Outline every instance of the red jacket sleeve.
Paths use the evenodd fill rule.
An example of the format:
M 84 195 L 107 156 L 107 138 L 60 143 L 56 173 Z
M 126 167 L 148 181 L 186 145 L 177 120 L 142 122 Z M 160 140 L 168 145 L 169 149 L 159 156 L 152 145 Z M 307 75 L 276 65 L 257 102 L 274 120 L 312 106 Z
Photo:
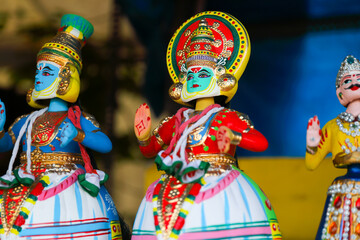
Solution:
M 241 134 L 242 138 L 238 146 L 247 150 L 258 152 L 265 151 L 268 146 L 268 142 L 266 138 L 258 131 L 253 128 L 253 125 L 247 115 L 234 111 L 228 113 L 228 127 L 237 135 Z

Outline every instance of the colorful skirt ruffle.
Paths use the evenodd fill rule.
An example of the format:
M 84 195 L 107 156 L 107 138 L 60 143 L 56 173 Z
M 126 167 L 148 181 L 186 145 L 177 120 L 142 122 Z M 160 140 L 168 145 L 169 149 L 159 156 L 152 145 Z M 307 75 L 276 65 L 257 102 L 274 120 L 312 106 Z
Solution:
M 22 214 L 26 216 L 26 220 L 20 227 L 12 229 L 10 233 L 6 234 L 1 234 L 0 238 L 4 240 L 9 239 L 39 240 L 42 239 L 71 239 L 96 240 L 121 239 L 121 232 L 118 214 L 112 199 L 103 185 L 97 197 L 92 197 L 82 188 L 77 179 L 78 175 L 84 173 L 84 170 L 80 168 L 70 173 L 59 174 L 53 173 L 46 174 L 49 180 L 48 186 L 44 188 L 38 196 L 34 197 L 28 196 L 23 202 L 20 215 Z
M 183 203 L 178 209 L 179 213 L 172 231 L 165 233 L 164 223 L 159 222 L 161 221 L 166 222 L 166 205 L 164 213 L 160 213 L 159 202 L 160 195 L 157 194 L 157 188 L 167 180 L 167 175 L 163 176 L 160 180 L 152 184 L 149 188 L 146 195 L 139 208 L 133 227 L 133 240 L 143 239 L 147 240 L 164 239 L 271 239 L 281 239 L 281 235 L 278 222 L 275 214 L 270 202 L 256 183 L 241 171 L 235 169 L 226 172 L 219 176 L 211 176 L 203 178 L 203 183 L 195 197 L 191 195 L 192 188 L 185 199 L 182 199 Z M 158 215 L 164 215 L 162 218 Z

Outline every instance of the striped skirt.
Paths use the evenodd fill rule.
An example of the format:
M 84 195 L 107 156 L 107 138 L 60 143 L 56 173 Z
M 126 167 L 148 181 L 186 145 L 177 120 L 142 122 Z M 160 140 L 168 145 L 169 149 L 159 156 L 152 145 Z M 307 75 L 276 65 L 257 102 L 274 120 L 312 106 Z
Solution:
M 281 239 L 281 234 L 279 228 L 278 222 L 270 202 L 262 191 L 254 181 L 241 171 L 235 169 L 218 176 L 205 177 L 203 183 L 199 191 L 194 198 L 187 197 L 181 207 L 178 218 L 183 218 L 183 223 L 177 220 L 173 227 L 176 228 L 177 224 L 182 224 L 180 229 L 164 234 L 164 229 L 159 222 L 158 218 L 159 200 L 155 195 L 157 185 L 161 184 L 162 180 L 153 183 L 149 188 L 145 197 L 140 206 L 134 223 L 132 240 L 142 239 L 146 240 L 165 239 Z

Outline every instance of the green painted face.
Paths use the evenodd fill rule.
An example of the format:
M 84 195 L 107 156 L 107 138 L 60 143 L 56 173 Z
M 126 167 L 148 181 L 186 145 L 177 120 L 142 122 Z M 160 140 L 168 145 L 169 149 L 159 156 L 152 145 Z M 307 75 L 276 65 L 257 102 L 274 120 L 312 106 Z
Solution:
M 214 74 L 213 70 L 209 67 L 202 67 L 196 66 L 198 67 L 192 67 L 188 69 L 187 78 L 187 90 L 189 93 L 193 93 L 202 91 L 208 88 L 210 84 L 211 80 L 214 75 Z

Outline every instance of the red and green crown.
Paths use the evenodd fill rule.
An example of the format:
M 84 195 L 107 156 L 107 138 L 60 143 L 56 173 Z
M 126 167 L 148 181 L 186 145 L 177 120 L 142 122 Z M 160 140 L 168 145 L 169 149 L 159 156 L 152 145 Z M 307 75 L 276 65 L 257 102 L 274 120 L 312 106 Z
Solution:
M 242 23 L 232 16 L 223 12 L 211 11 L 207 11 L 198 14 L 189 19 L 183 24 L 178 29 L 172 37 L 168 46 L 166 60 L 170 76 L 175 83 L 180 82 L 179 77 L 182 72 L 186 72 L 187 68 L 196 65 L 209 66 L 215 69 L 216 65 L 224 67 L 227 73 L 232 74 L 237 80 L 241 76 L 247 64 L 250 54 L 250 41 L 247 32 Z

